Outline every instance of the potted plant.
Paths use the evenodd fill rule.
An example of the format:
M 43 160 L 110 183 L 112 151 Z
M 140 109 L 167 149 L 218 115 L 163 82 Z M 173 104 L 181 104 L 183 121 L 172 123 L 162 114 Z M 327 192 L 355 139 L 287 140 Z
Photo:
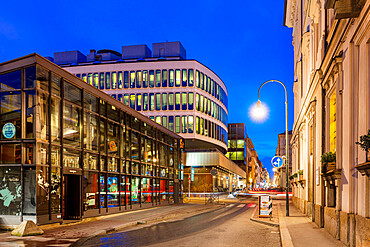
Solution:
M 298 177 L 297 173 L 294 173 L 292 176 L 294 179 L 296 183 L 297 178 L 296 180 L 297 176 Z
M 366 153 L 366 161 L 369 162 L 370 160 L 370 128 L 367 135 L 360 136 L 360 142 L 356 142 L 356 144 L 360 145 L 361 149 L 365 151 Z
M 322 154 L 321 158 L 322 168 L 322 173 L 326 173 L 327 171 L 334 170 L 336 166 L 335 167 L 336 157 L 336 152 L 329 152 Z
M 303 180 L 303 170 L 299 170 L 298 172 L 299 178 L 299 180 Z

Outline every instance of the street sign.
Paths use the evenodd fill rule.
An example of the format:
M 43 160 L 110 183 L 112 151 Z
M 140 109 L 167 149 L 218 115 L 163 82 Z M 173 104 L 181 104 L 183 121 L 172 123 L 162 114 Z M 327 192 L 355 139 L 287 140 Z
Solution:
M 213 169 L 215 168 L 211 169 L 210 173 L 211 173 L 212 176 L 216 176 L 218 173 L 217 169 Z
M 282 166 L 284 162 L 283 163 L 283 159 L 279 156 L 274 156 L 271 161 L 271 163 L 274 167 L 278 168 Z
M 194 181 L 194 175 L 195 171 L 194 168 L 191 168 L 191 181 Z

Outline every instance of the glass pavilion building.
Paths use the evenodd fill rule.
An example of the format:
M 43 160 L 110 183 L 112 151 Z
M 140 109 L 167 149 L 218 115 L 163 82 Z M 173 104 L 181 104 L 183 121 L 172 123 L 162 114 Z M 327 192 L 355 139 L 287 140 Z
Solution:
M 220 177 L 245 177 L 245 172 L 238 168 L 230 170 L 230 164 L 227 165 L 220 161 L 211 164 L 203 159 L 205 152 L 209 152 L 223 156 L 227 151 L 228 94 L 225 84 L 212 70 L 195 60 L 186 59 L 186 52 L 180 42 L 153 43 L 153 52 L 145 45 L 122 46 L 122 53 L 111 50 L 90 50 L 90 54 L 85 55 L 78 51 L 55 52 L 53 58 L 48 58 L 87 83 L 105 92 L 126 105 L 147 116 L 157 123 L 180 135 L 184 139 L 185 151 L 183 155 L 184 169 L 185 174 L 189 173 L 190 166 L 199 167 L 210 166 L 206 169 L 198 172 L 207 175 L 212 167 L 219 169 Z M 193 152 L 197 151 L 198 155 L 192 154 L 190 160 L 186 157 Z M 212 176 L 207 180 L 212 182 Z M 228 186 L 227 182 L 222 186 Z M 212 160 L 221 160 L 216 158 Z
M 179 195 L 182 190 L 182 177 L 180 143 L 181 137 L 122 103 L 83 81 L 37 54 L 33 54 L 0 64 L 0 210 L 0 219 L 3 226 L 14 226 L 25 220 L 32 220 L 39 224 L 54 223 L 113 213 L 142 207 L 179 202 Z

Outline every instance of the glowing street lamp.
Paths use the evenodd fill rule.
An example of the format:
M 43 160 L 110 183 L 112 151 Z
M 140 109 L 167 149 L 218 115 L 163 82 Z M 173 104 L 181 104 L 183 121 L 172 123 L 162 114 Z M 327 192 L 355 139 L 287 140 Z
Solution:
M 264 82 L 260 87 L 258 91 L 258 100 L 256 104 L 252 106 L 250 110 L 250 114 L 254 120 L 258 122 L 262 122 L 267 118 L 268 112 L 268 108 L 264 104 L 263 105 L 259 99 L 259 94 L 262 87 L 266 84 L 270 82 L 277 82 L 283 86 L 285 91 L 285 95 L 286 127 L 286 156 L 285 160 L 286 174 L 286 216 L 289 216 L 289 157 L 288 126 L 288 105 L 287 94 L 287 90 L 284 84 L 281 82 L 277 80 L 271 80 Z

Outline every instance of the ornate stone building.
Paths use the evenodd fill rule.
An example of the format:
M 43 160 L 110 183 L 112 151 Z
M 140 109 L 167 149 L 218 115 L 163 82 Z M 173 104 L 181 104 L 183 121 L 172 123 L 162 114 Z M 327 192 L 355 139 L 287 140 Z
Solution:
M 362 0 L 346 0 L 308 1 L 286 0 L 284 25 L 293 28 L 293 40 L 295 65 L 294 70 L 295 79 L 294 83 L 295 107 L 293 132 L 291 141 L 293 158 L 292 170 L 293 174 L 303 170 L 303 175 L 293 179 L 293 202 L 298 207 L 320 227 L 324 227 L 329 233 L 349 246 L 370 246 L 370 204 L 369 161 L 366 157 L 366 153 L 355 143 L 370 130 L 370 79 L 369 75 L 370 57 L 369 43 L 370 39 L 370 1 Z M 320 156 L 329 152 L 335 153 L 335 165 L 322 165 Z

